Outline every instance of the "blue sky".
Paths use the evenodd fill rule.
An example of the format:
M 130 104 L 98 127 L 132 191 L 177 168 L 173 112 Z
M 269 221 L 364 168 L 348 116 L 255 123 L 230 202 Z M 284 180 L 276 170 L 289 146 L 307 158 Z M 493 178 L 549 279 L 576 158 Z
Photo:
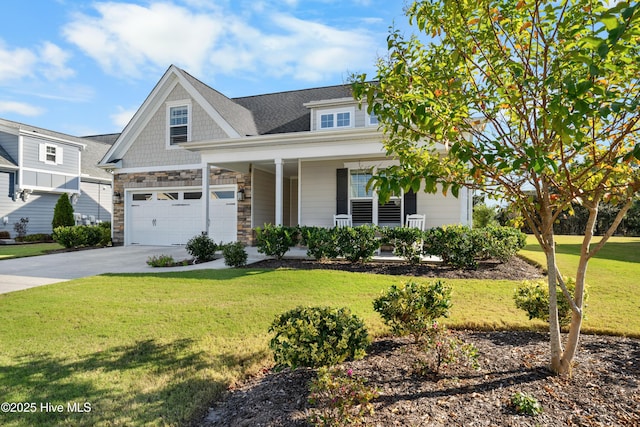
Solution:
M 3 23 L 0 27 L 0 117 L 78 136 L 120 132 L 169 66 L 175 64 L 229 97 L 250 95 L 344 83 L 351 73 L 374 72 L 376 59 L 386 53 L 386 37 L 391 24 L 404 30 L 408 28 L 403 12 L 404 0 L 187 0 L 109 1 L 32 0 L 4 2 L 3 7 Z

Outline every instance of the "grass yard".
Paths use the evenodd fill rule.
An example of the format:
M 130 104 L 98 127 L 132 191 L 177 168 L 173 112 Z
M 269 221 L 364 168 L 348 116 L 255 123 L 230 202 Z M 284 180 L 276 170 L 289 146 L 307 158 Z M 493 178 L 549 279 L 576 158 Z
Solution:
M 372 300 L 389 286 L 404 280 L 398 277 L 332 271 L 240 270 L 204 270 L 180 273 L 113 275 L 92 277 L 0 295 L 0 394 L 5 402 L 35 403 L 35 410 L 28 413 L 0 413 L 0 426 L 92 425 L 107 426 L 132 425 L 183 425 L 200 420 L 211 403 L 230 385 L 270 364 L 267 329 L 275 315 L 298 305 L 320 305 L 347 306 L 364 319 L 373 334 L 381 335 L 386 331 L 372 307 Z M 615 334 L 639 335 L 640 299 L 636 291 L 640 274 L 640 238 L 616 241 L 623 247 L 603 254 L 604 264 L 592 263 L 589 277 L 591 298 L 585 330 L 606 330 Z M 454 289 L 454 304 L 448 324 L 461 327 L 526 329 L 545 326 L 540 322 L 532 322 L 514 306 L 512 295 L 516 281 L 446 280 Z M 561 266 L 572 261 L 571 247 L 560 251 Z M 524 254 L 533 258 L 540 256 L 530 245 Z M 62 405 L 63 412 L 50 412 L 57 405 Z M 603 296 L 612 303 L 596 302 Z
M 0 245 L 0 260 L 4 259 L 25 257 L 42 255 L 52 250 L 62 249 L 64 247 L 57 243 L 35 243 L 31 244 Z
M 640 337 L 640 237 L 612 237 L 599 253 L 589 263 L 586 280 L 589 297 L 586 310 L 586 319 L 583 323 L 584 331 L 611 334 L 625 334 Z M 565 276 L 575 277 L 580 253 L 581 241 L 580 236 L 557 236 L 557 260 L 561 273 Z M 534 238 L 529 235 L 527 247 L 520 254 L 541 264 L 546 265 L 545 257 Z M 596 236 L 594 243 L 600 239 Z M 620 325 L 625 325 L 622 331 Z

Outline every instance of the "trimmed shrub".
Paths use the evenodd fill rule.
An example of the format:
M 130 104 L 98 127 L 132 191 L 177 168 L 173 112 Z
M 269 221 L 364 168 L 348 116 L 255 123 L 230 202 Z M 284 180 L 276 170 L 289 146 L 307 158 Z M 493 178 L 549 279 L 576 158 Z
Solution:
M 246 265 L 248 257 L 244 244 L 240 242 L 234 242 L 222 245 L 222 252 L 224 259 L 225 265 L 232 267 L 240 267 Z
M 3 231 L 0 231 L 0 239 L 10 239 L 11 237 L 9 232 L 5 230 L 1 230 Z
M 215 257 L 215 253 L 218 248 L 215 242 L 205 234 L 201 234 L 193 237 L 188 241 L 185 247 L 186 251 L 192 256 L 194 257 L 197 262 L 207 262 L 213 260 Z
M 42 233 L 38 233 L 34 234 L 30 234 L 25 236 L 20 239 L 20 241 L 25 242 L 52 242 L 53 240 L 51 235 Z
M 62 226 L 54 229 L 52 236 L 55 241 L 66 248 L 70 248 L 98 246 L 103 239 L 103 228 L 96 226 Z
M 386 324 L 391 327 L 393 334 L 399 336 L 412 335 L 416 343 L 420 341 L 422 337 L 430 331 L 435 320 L 440 317 L 448 317 L 449 310 L 452 304 L 451 299 L 451 288 L 447 286 L 439 279 L 428 284 L 421 284 L 411 281 L 401 286 L 393 285 L 384 293 L 373 302 L 374 310 L 380 314 Z
M 425 233 L 424 246 L 424 252 L 430 255 L 439 256 L 445 264 L 460 268 L 475 269 L 477 266 L 476 256 L 480 253 L 480 241 L 468 226 L 456 225 L 428 229 Z
M 268 256 L 274 256 L 278 259 L 282 259 L 284 255 L 287 251 L 298 243 L 298 227 L 278 226 L 266 224 L 262 227 L 258 227 L 255 229 L 256 235 L 256 243 L 258 251 Z
M 276 335 L 270 340 L 270 347 L 273 351 L 277 365 L 294 368 L 302 366 L 315 368 L 334 365 L 349 359 L 359 359 L 363 357 L 370 341 L 364 322 L 356 316 L 351 314 L 348 308 L 312 307 L 298 307 L 276 317 L 268 331 Z
M 480 255 L 481 258 L 493 258 L 505 262 L 517 254 L 517 252 L 526 246 L 526 235 L 520 231 L 512 227 L 491 226 L 480 229 L 473 230 L 477 235 L 477 239 L 482 251 Z
M 307 255 L 317 260 L 336 258 L 338 256 L 337 237 L 335 229 L 329 229 L 322 227 L 308 226 L 300 227 L 300 243 L 307 247 Z
M 75 222 L 74 215 L 73 216 L 74 211 L 67 193 L 60 194 L 60 196 L 54 208 L 52 223 L 52 229 L 63 226 L 74 226 Z
M 412 227 L 385 227 L 381 229 L 382 238 L 381 243 L 393 245 L 393 254 L 404 259 L 411 264 L 416 264 L 420 262 L 422 253 L 422 240 L 424 234 L 422 230 Z
M 362 225 L 355 227 L 338 227 L 333 229 L 336 234 L 336 240 L 338 248 L 338 255 L 343 257 L 352 263 L 359 262 L 365 262 L 371 259 L 380 246 L 380 242 L 375 235 L 379 227 L 368 225 Z
M 101 240 L 99 243 L 100 246 L 109 246 L 112 244 L 111 233 L 111 222 L 102 222 L 97 225 L 101 231 L 101 236 L 102 234 Z
M 549 322 L 549 297 L 548 282 L 544 279 L 532 281 L 525 281 L 514 291 L 514 299 L 516 307 L 524 311 L 528 314 L 530 320 L 534 318 Z M 572 311 L 569 302 L 565 297 L 559 285 L 557 288 L 557 305 L 559 320 L 561 326 L 568 326 L 571 321 Z M 575 295 L 575 278 L 564 278 L 569 293 L 573 296 Z M 583 309 L 586 308 L 586 304 L 588 297 L 586 286 L 583 299 Z

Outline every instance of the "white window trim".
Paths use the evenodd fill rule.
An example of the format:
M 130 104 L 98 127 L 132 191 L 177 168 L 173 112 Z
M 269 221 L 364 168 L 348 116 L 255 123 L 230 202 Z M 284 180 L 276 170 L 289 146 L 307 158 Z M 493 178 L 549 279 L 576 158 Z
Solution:
M 170 124 L 170 114 L 171 108 L 185 106 L 187 107 L 187 142 L 191 141 L 192 125 L 193 122 L 192 117 L 192 105 L 191 100 L 180 100 L 176 101 L 171 101 L 166 103 L 166 148 L 170 150 L 177 149 L 182 149 L 182 147 L 175 145 L 171 144 L 170 131 L 171 127 Z
M 58 145 L 45 142 L 44 143 L 40 143 L 39 148 L 39 161 L 40 161 L 48 165 L 58 165 L 63 164 L 63 148 Z M 52 161 L 47 159 L 47 152 L 48 148 L 55 148 L 55 155 L 54 153 L 55 159 Z
M 355 107 L 344 107 L 346 108 L 330 109 L 322 109 L 316 111 L 316 130 L 323 131 L 329 130 L 344 129 L 354 128 L 355 116 Z M 337 126 L 337 115 L 340 113 L 350 113 L 350 122 L 349 126 Z M 333 115 L 333 126 L 324 128 L 321 127 L 321 117 L 324 115 Z

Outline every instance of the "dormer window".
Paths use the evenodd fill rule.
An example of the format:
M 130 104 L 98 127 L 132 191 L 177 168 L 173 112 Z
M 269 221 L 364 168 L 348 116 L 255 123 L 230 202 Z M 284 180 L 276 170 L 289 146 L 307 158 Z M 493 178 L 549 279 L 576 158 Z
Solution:
M 317 113 L 317 117 L 318 129 L 322 130 L 353 127 L 353 122 L 354 108 L 347 108 L 349 109 L 331 110 L 322 110 Z
M 180 143 L 190 141 L 190 126 L 191 106 L 189 102 L 178 102 L 167 106 L 168 108 L 167 112 L 168 130 L 168 145 L 173 146 Z

